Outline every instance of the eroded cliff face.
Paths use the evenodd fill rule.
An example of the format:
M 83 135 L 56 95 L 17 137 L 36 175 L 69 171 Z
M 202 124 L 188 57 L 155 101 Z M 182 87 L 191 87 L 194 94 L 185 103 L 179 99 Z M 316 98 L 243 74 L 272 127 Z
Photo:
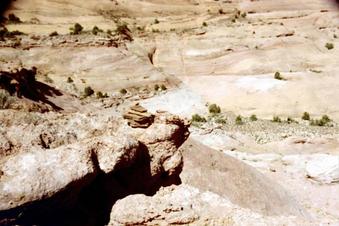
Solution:
M 179 174 L 182 168 L 182 154 L 178 149 L 189 135 L 187 122 L 177 117 L 164 112 L 155 115 L 154 123 L 148 129 L 133 129 L 119 116 L 102 117 L 101 113 L 86 115 L 77 114 L 69 115 L 58 114 L 51 116 L 54 120 L 41 120 L 38 127 L 30 124 L 21 124 L 26 129 L 22 129 L 8 127 L 6 131 L 2 131 L 2 142 L 1 150 L 8 149 L 8 143 L 13 144 L 18 150 L 1 157 L 0 198 L 0 208 L 1 224 L 46 224 L 53 223 L 68 224 L 68 214 L 74 213 L 74 224 L 88 221 L 97 224 L 104 222 L 106 208 L 112 205 L 117 199 L 133 193 L 153 194 L 159 187 L 167 184 L 180 183 Z M 91 210 L 89 216 L 79 219 L 76 215 L 86 208 Z M 16 137 L 10 136 L 16 130 Z

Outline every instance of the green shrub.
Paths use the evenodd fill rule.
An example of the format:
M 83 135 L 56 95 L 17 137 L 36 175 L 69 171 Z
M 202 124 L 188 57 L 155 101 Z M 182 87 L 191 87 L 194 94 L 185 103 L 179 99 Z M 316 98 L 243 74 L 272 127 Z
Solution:
M 283 121 L 279 118 L 281 117 L 275 116 L 274 116 L 272 120 L 273 121 L 271 122 L 280 123 Z
M 241 14 L 241 17 L 246 18 L 247 14 L 248 13 L 244 12 Z
M 155 19 L 154 22 L 154 24 L 159 24 L 160 23 L 158 19 Z
M 276 72 L 274 75 L 274 78 L 278 80 L 287 80 L 281 76 L 280 72 Z
M 290 117 L 288 117 L 286 121 L 288 124 L 294 123 L 298 123 L 298 122 Z
M 70 28 L 70 32 L 71 30 L 70 34 L 73 35 L 77 35 L 81 33 L 83 29 L 83 28 L 79 23 L 75 23 L 73 27 Z
M 98 28 L 97 26 L 94 26 L 92 30 L 92 34 L 96 35 L 100 32 L 103 32 L 103 30 Z
M 215 104 L 211 104 L 208 109 L 209 111 L 210 112 L 208 113 L 217 114 L 221 112 L 221 110 L 219 106 Z
M 310 114 L 308 112 L 304 112 L 302 118 L 302 120 L 310 120 Z
M 326 43 L 325 46 L 328 50 L 330 50 L 334 48 L 334 47 L 333 43 Z
M 215 121 L 216 123 L 221 124 L 226 124 L 226 119 L 222 118 L 217 118 Z
M 57 36 L 58 36 L 58 32 L 56 31 L 54 31 L 49 34 L 50 37 Z
M 8 15 L 8 21 L 11 23 L 21 23 L 22 22 L 19 17 L 18 17 L 14 14 L 12 13 Z
M 203 21 L 202 26 L 207 27 L 208 25 L 205 21 L 204 23 Z
M 103 94 L 101 91 L 97 91 L 99 92 L 96 92 L 96 96 L 98 99 L 107 98 L 108 96 L 108 94 L 107 93 Z
M 160 87 L 162 91 L 168 90 L 167 89 L 167 88 L 163 83 Z
M 86 97 L 90 96 L 94 94 L 94 90 L 89 86 L 87 87 L 85 87 L 84 90 L 84 97 Z
M 154 90 L 157 91 L 160 89 L 160 86 L 157 84 L 154 85 Z
M 120 93 L 124 95 L 127 94 L 127 90 L 123 88 L 124 89 L 120 89 Z
M 207 120 L 203 117 L 198 114 L 194 114 L 193 116 L 192 114 L 192 118 L 191 121 L 194 122 L 199 122 L 204 123 L 202 122 L 207 122 Z
M 243 123 L 242 117 L 239 115 L 238 115 L 235 120 L 235 124 L 238 125 L 242 125 Z
M 67 83 L 73 83 L 74 82 L 72 78 L 70 77 L 67 78 Z
M 256 115 L 254 114 L 250 116 L 250 121 L 257 121 L 258 120 Z
M 329 123 L 331 120 L 327 115 L 323 115 L 321 119 L 325 124 Z

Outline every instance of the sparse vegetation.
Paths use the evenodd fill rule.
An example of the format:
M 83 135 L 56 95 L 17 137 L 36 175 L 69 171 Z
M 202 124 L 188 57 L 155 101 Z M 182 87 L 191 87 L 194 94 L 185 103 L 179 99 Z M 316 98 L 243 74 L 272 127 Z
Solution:
M 167 88 L 163 83 L 160 87 L 162 91 L 168 90 L 167 89 Z
M 203 21 L 202 26 L 207 27 L 208 25 L 205 21 L 204 23 Z
M 157 91 L 160 89 L 160 86 L 157 84 L 154 85 L 154 90 Z
M 14 14 L 12 13 L 8 15 L 8 22 L 11 23 L 21 23 L 22 22 L 19 17 L 18 17 Z
M 243 123 L 242 117 L 239 115 L 238 115 L 235 120 L 235 124 L 238 125 L 242 125 Z
M 192 114 L 192 118 L 191 121 L 194 122 L 199 122 L 200 123 L 207 122 L 207 120 L 203 117 L 198 114 L 194 114 L 193 116 Z
M 302 120 L 310 120 L 310 114 L 308 112 L 304 112 L 302 116 Z
M 103 30 L 98 28 L 97 26 L 94 26 L 92 30 L 92 34 L 96 35 L 101 32 L 103 32 Z
M 96 96 L 98 99 L 107 98 L 108 96 L 108 94 L 107 93 L 103 94 L 101 91 L 97 91 L 99 92 L 96 92 Z
M 124 95 L 127 94 L 127 90 L 124 88 L 122 88 L 122 90 L 121 88 L 119 92 Z
M 83 28 L 79 23 L 75 23 L 73 27 L 70 28 L 70 32 L 71 30 L 70 34 L 73 35 L 77 35 L 81 33 L 83 29 Z
M 328 126 L 331 121 L 332 121 L 327 115 L 323 115 L 321 119 L 313 119 L 310 121 L 310 125 L 313 126 Z
M 73 83 L 74 82 L 72 78 L 70 77 L 67 78 L 67 83 Z
M 94 90 L 89 86 L 88 86 L 84 88 L 84 96 L 83 94 L 84 97 L 88 97 L 94 94 Z
M 159 24 L 160 23 L 158 19 L 157 18 L 154 20 L 154 24 Z
M 257 121 L 258 119 L 256 115 L 254 114 L 250 116 L 250 121 Z
M 215 122 L 219 124 L 226 124 L 226 122 L 227 122 L 225 118 L 219 117 L 215 119 Z
M 58 36 L 58 32 L 56 31 L 54 31 L 50 33 L 49 36 L 50 37 Z
M 287 123 L 289 124 L 294 123 L 298 123 L 298 122 L 290 117 L 289 116 L 286 120 Z
M 272 122 L 277 123 L 281 123 L 282 121 L 280 117 L 276 116 L 274 116 L 272 120 Z
M 247 17 L 247 13 L 245 12 L 244 11 L 241 15 L 242 18 L 246 18 Z
M 326 43 L 325 46 L 328 50 L 330 50 L 334 48 L 334 47 L 333 43 Z
M 219 106 L 215 104 L 211 104 L 208 109 L 209 111 L 209 113 L 214 114 L 218 114 L 222 111 L 221 110 Z
M 287 80 L 281 76 L 280 72 L 275 72 L 274 77 L 275 79 L 280 80 Z

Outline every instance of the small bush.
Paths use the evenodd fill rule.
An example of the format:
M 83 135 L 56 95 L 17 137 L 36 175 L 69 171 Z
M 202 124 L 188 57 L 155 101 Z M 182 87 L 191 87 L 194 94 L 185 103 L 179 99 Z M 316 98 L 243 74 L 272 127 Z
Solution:
M 325 46 L 328 50 L 330 50 L 334 48 L 334 47 L 333 43 L 326 43 Z
M 194 122 L 199 122 L 204 123 L 202 122 L 207 122 L 207 120 L 203 117 L 197 114 L 193 114 L 195 115 L 192 115 L 192 117 L 191 121 Z
M 19 17 L 18 17 L 14 14 L 12 13 L 8 15 L 8 21 L 11 23 L 21 23 L 22 22 Z
M 235 124 L 238 125 L 242 125 L 243 123 L 242 117 L 239 115 L 238 115 L 235 120 Z
M 154 85 L 154 90 L 157 91 L 160 89 L 160 86 L 157 84 Z
M 211 104 L 208 109 L 209 111 L 210 112 L 208 113 L 217 114 L 221 112 L 221 110 L 219 106 L 215 104 Z
M 94 94 L 94 90 L 89 86 L 87 87 L 85 87 L 84 90 L 84 97 L 86 97 L 90 96 Z
M 67 78 L 67 83 L 73 83 L 74 82 L 72 78 L 70 77 Z
M 159 24 L 160 23 L 158 19 L 155 19 L 154 22 L 154 24 Z
M 103 32 L 103 30 L 98 28 L 97 26 L 94 26 L 92 30 L 92 34 L 96 35 L 100 32 Z
M 247 13 L 245 12 L 244 11 L 241 15 L 241 17 L 246 18 L 247 17 Z
M 49 36 L 49 37 L 58 36 L 58 32 L 56 31 L 54 31 L 50 33 Z
M 167 88 L 163 83 L 160 87 L 162 91 L 168 90 L 167 89 Z
M 215 121 L 216 123 L 221 124 L 226 124 L 226 119 L 222 118 L 217 118 Z
M 97 91 L 99 92 L 96 92 L 96 96 L 98 99 L 107 98 L 108 96 L 108 94 L 107 93 L 103 94 L 101 91 Z
M 278 80 L 287 80 L 281 76 L 280 72 L 276 72 L 274 75 L 274 78 Z
M 302 120 L 310 120 L 310 114 L 308 112 L 304 112 L 302 118 Z
M 274 116 L 272 120 L 273 121 L 271 122 L 280 123 L 283 121 L 279 118 L 281 117 L 275 116 Z
M 254 114 L 250 116 L 250 121 L 257 121 L 258 119 L 256 115 Z
M 123 88 L 124 89 L 120 89 L 120 93 L 124 95 L 127 94 L 127 90 Z
M 70 28 L 70 32 L 71 30 L 70 34 L 73 35 L 77 35 L 81 33 L 83 29 L 83 28 L 79 23 L 75 23 L 73 27 Z
M 207 27 L 208 25 L 205 21 L 204 23 L 203 21 L 202 26 Z
M 111 36 L 113 34 L 112 31 L 113 30 L 108 29 L 106 32 L 107 34 Z
M 286 121 L 288 124 L 294 123 L 298 123 L 298 122 L 290 117 L 288 117 Z

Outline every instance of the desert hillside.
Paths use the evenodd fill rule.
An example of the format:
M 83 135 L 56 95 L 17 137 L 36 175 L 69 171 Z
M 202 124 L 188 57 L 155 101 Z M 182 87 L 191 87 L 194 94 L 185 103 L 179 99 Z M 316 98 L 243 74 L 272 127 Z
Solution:
M 0 2 L 0 225 L 74 225 L 79 226 L 116 225 L 339 225 L 339 10 L 338 1 L 324 0 L 133 0 L 8 0 Z

